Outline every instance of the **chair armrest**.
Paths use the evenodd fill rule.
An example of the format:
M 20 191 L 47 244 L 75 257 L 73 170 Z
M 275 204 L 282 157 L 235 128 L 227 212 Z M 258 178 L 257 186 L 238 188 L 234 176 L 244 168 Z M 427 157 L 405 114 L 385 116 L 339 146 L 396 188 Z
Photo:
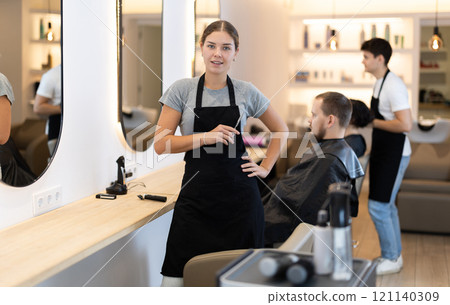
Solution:
M 366 154 L 366 155 L 360 157 L 359 160 L 360 163 L 364 171 L 364 176 L 357 178 L 356 177 L 355 184 L 356 192 L 358 196 L 360 195 L 362 187 L 363 181 L 367 174 L 367 170 L 370 158 L 370 154 Z
M 185 265 L 183 275 L 185 287 L 213 287 L 216 283 L 216 273 L 234 260 L 248 251 L 248 249 L 242 249 L 238 250 L 233 250 L 210 253 L 196 256 L 188 261 Z
M 189 287 L 212 287 L 216 285 L 216 273 L 234 260 L 246 253 L 249 249 L 241 249 L 237 250 L 233 250 L 216 252 L 195 256 L 187 262 L 184 268 L 183 279 L 184 277 L 184 286 Z M 313 234 L 312 230 L 313 226 L 305 223 L 300 223 L 287 240 L 279 247 L 279 250 L 294 252 L 312 253 Z
M 300 223 L 289 237 L 278 249 L 283 251 L 296 252 L 307 252 L 312 253 L 313 231 L 313 226 L 309 224 L 305 223 Z

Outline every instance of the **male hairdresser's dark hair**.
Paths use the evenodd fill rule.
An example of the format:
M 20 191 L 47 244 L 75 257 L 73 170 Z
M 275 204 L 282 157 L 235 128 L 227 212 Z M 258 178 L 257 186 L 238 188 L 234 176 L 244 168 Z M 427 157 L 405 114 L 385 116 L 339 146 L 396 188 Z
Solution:
M 352 113 L 351 117 L 350 124 L 355 126 L 356 127 L 361 128 L 366 127 L 369 123 L 373 121 L 373 116 L 368 107 L 365 103 L 359 100 L 354 99 L 350 99 L 350 100 L 352 104 Z
M 387 66 L 392 54 L 392 48 L 388 41 L 385 40 L 380 38 L 373 38 L 369 40 L 364 42 L 361 47 L 361 51 L 367 51 L 371 53 L 376 57 L 379 55 L 383 56 L 385 60 L 385 65 Z
M 325 115 L 333 115 L 337 117 L 339 121 L 339 126 L 346 128 L 348 125 L 351 117 L 352 111 L 352 105 L 350 101 L 343 95 L 337 92 L 326 92 L 316 96 L 316 99 L 322 99 L 322 104 L 321 108 Z

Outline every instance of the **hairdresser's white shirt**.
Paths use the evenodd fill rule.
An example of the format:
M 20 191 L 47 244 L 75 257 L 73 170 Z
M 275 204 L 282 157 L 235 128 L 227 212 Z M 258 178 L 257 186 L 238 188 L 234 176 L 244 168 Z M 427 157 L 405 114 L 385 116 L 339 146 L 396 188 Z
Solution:
M 378 79 L 375 84 L 373 94 L 376 98 L 380 94 L 379 100 L 379 111 L 382 116 L 387 120 L 392 120 L 396 118 L 394 112 L 403 110 L 410 109 L 409 101 L 408 96 L 408 92 L 405 84 L 397 75 L 390 71 L 386 77 L 385 81 L 382 88 L 381 93 L 379 93 L 381 84 L 383 80 L 383 78 Z M 406 134 L 405 141 L 402 156 L 409 156 L 411 153 L 411 147 L 409 139 Z

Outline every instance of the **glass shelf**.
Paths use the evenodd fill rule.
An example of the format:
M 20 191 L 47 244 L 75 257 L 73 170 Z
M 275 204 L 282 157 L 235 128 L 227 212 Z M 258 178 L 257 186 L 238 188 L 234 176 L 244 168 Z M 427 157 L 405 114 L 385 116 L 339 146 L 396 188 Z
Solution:
M 290 86 L 294 87 L 298 87 L 319 88 L 345 88 L 366 89 L 372 89 L 374 84 L 372 83 L 350 83 L 352 82 L 344 83 L 337 83 L 325 82 L 321 83 L 305 82 L 296 82 L 292 81 L 291 83 L 290 81 Z M 406 87 L 409 88 L 411 87 L 411 84 L 405 84 Z
M 58 10 L 54 10 L 38 9 L 30 9 L 30 13 L 37 14 L 46 14 L 59 15 L 62 13 Z
M 354 53 L 358 53 L 359 55 L 362 51 L 359 49 L 339 49 L 335 51 L 330 50 L 324 47 L 325 48 L 319 49 L 290 49 L 290 52 L 295 55 L 296 54 L 300 55 L 303 54 L 312 54 L 319 53 L 317 54 L 323 53 L 328 55 L 331 54 Z M 408 53 L 413 52 L 413 49 L 402 48 L 398 48 L 398 49 L 394 48 L 392 52 L 399 53 Z
M 289 84 L 291 85 L 290 86 L 294 87 L 298 87 L 319 88 L 354 88 L 369 89 L 373 87 L 373 84 L 355 83 L 321 83 L 301 82 L 293 82 Z
M 51 44 L 60 44 L 61 42 L 62 41 L 58 40 L 49 41 L 45 39 L 31 39 L 30 42 L 33 43 Z
M 37 74 L 38 75 L 43 74 L 49 70 L 50 69 L 32 69 L 29 71 L 33 74 Z
M 442 68 L 438 69 L 430 68 L 429 69 L 425 68 L 421 68 L 420 71 L 420 73 L 440 73 L 445 74 L 447 71 L 444 69 L 440 69 Z

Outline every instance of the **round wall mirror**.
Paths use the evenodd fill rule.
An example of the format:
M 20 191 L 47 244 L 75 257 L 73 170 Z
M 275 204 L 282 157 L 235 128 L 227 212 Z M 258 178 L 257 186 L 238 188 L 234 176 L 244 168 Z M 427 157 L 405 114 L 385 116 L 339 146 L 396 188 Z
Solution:
M 162 92 L 162 0 L 148 0 L 144 1 L 134 0 L 117 0 L 118 9 L 117 20 L 119 36 L 118 48 L 119 102 L 119 119 L 122 125 L 123 132 L 129 146 L 135 151 L 145 151 L 151 145 L 154 133 L 154 128 L 158 120 L 161 109 L 159 102 Z
M 12 88 L 14 98 L 11 109 L 11 133 L 8 142 L 0 147 L 0 165 L 1 181 L 12 186 L 22 187 L 30 184 L 40 177 L 49 165 L 56 150 L 59 138 L 62 116 L 62 69 L 61 42 L 62 38 L 61 23 L 61 12 L 62 2 L 58 0 L 1 0 L 0 5 L 0 36 L 2 40 L 0 47 L 0 71 L 7 79 Z M 6 86 L 4 81 L 0 86 Z

